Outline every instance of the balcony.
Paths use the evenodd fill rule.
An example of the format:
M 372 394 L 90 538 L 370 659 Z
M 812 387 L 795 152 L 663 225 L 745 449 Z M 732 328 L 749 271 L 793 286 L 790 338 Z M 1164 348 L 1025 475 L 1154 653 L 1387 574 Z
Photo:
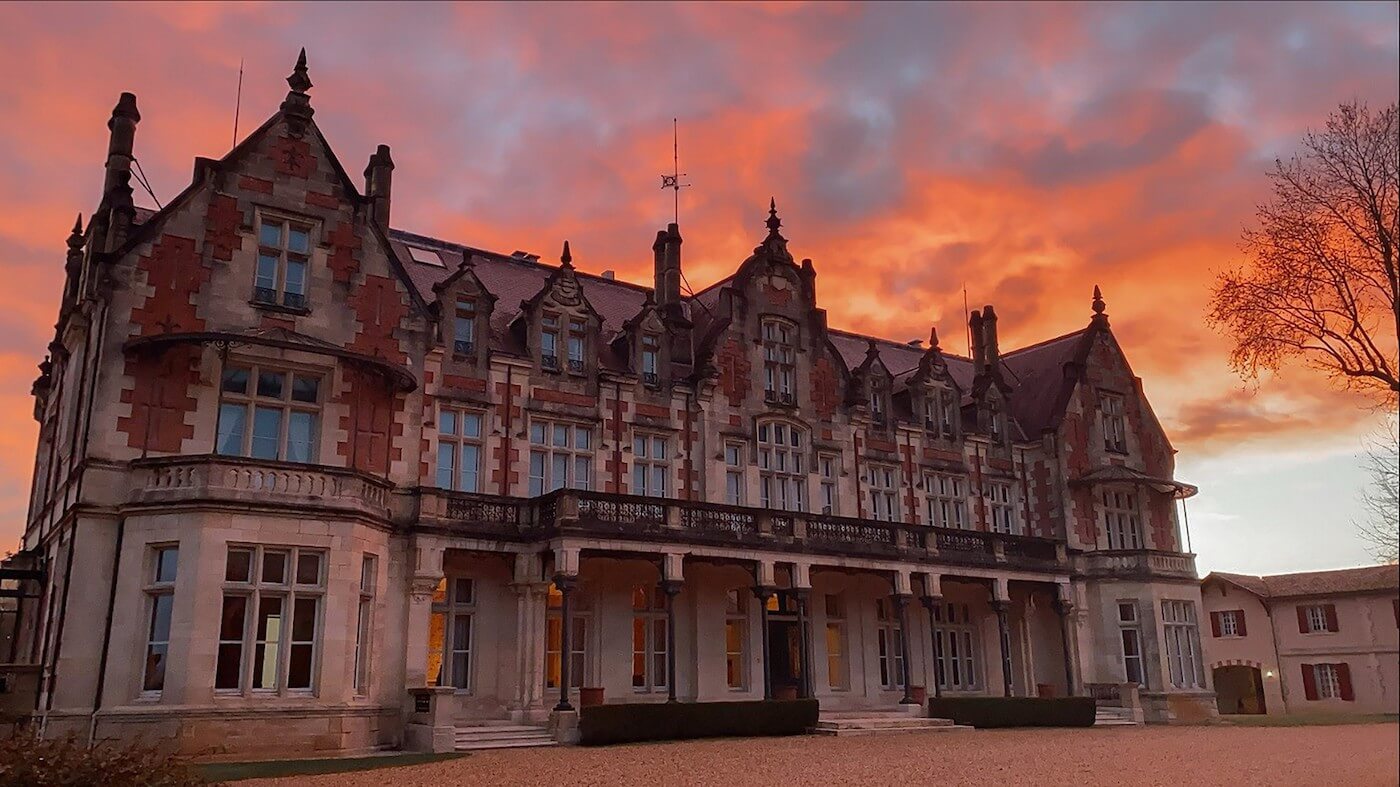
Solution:
M 1148 550 L 1104 550 L 1083 553 L 1076 556 L 1077 571 L 1091 577 L 1140 580 L 1171 579 L 1198 581 L 1193 554 Z
M 418 529 L 497 540 L 530 541 L 564 535 L 728 547 L 772 551 L 890 559 L 981 567 L 1002 567 L 1067 573 L 1069 566 L 1060 543 L 1049 539 L 940 528 L 835 516 L 562 489 L 532 500 L 423 489 Z
M 132 463 L 135 476 L 128 501 L 136 505 L 199 501 L 226 502 L 299 508 L 313 507 L 385 517 L 389 517 L 391 502 L 391 485 L 383 479 L 350 469 L 259 460 L 216 455 L 166 457 L 138 460 Z

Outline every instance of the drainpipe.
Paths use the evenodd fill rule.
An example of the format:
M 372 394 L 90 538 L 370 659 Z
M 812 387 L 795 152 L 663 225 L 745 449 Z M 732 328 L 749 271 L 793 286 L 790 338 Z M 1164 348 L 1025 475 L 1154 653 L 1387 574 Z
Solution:
M 112 625 L 125 527 L 125 517 L 118 520 L 112 571 L 103 641 L 97 675 L 97 680 L 88 732 L 88 746 L 93 747 L 96 737 L 97 714 L 101 707 L 112 629 Z

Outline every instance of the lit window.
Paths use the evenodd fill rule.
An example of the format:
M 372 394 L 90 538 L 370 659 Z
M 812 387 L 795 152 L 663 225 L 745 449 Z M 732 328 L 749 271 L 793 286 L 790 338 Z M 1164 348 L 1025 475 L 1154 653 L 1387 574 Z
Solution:
M 591 628 L 591 598 L 586 594 L 576 590 L 571 593 L 570 606 L 570 674 L 569 681 L 571 688 L 582 688 L 587 682 L 587 671 L 590 667 L 588 641 Z M 545 688 L 558 689 L 561 681 L 562 617 L 562 594 L 552 582 L 547 590 L 547 617 L 545 675 Z
M 259 245 L 254 292 L 254 301 L 261 304 L 280 305 L 295 309 L 301 309 L 306 307 L 307 279 L 310 249 L 310 230 L 308 226 L 264 216 L 260 218 L 258 232 Z
M 823 455 L 818 456 L 820 481 L 821 507 L 821 514 L 834 515 L 839 514 L 838 483 L 838 472 L 840 460 L 836 455 Z
M 475 352 L 476 330 L 476 308 L 475 301 L 470 299 L 460 299 L 456 302 L 453 326 L 453 354 L 457 357 L 469 357 Z
M 472 687 L 474 617 L 476 609 L 475 585 L 473 579 L 464 577 L 442 578 L 434 593 L 430 618 L 427 678 L 428 686 L 449 686 L 462 691 L 470 691 Z
M 591 489 L 592 457 L 591 431 L 586 427 L 542 420 L 532 420 L 530 426 L 530 440 L 531 446 L 529 472 L 530 496 L 537 496 L 562 488 Z
M 220 454 L 304 463 L 317 462 L 317 444 L 319 437 L 320 375 L 250 366 L 231 365 L 224 369 L 221 381 L 216 450 Z
M 636 585 L 632 592 L 633 625 L 632 648 L 633 653 L 632 682 L 633 691 L 642 692 L 665 691 L 667 687 L 667 651 L 668 645 L 666 607 L 666 597 L 659 587 L 644 585 Z
M 668 441 L 665 437 L 640 434 L 634 437 L 634 448 L 632 494 L 647 496 L 666 497 L 668 490 L 668 479 L 670 472 Z
M 439 411 L 437 424 L 438 440 L 437 484 L 439 488 L 467 492 L 480 492 L 479 483 L 483 418 L 481 413 L 442 407 Z
M 728 590 L 726 598 L 725 641 L 726 677 L 728 688 L 732 690 L 743 690 L 747 688 L 747 634 L 748 628 L 747 591 L 743 589 Z
M 726 488 L 726 502 L 730 505 L 745 505 L 745 495 L 744 472 L 742 458 L 744 447 L 739 443 L 726 443 L 724 449 Z
M 785 321 L 769 319 L 762 323 L 762 339 L 765 363 L 765 400 L 785 404 L 795 403 L 795 358 L 796 328 Z
M 760 505 L 765 508 L 795 511 L 806 511 L 805 435 L 802 430 L 782 422 L 768 422 L 758 424 L 757 431 Z
M 978 632 L 970 617 L 968 604 L 940 603 L 933 607 L 933 633 L 935 676 L 939 686 L 944 690 L 961 691 L 975 690 L 978 686 L 977 655 Z
M 895 522 L 900 520 L 900 508 L 898 500 L 898 492 L 899 470 L 892 466 L 872 465 L 869 470 L 870 494 L 873 518 L 879 521 Z
M 172 612 L 179 551 L 174 545 L 152 549 L 152 566 L 146 588 L 150 609 L 149 621 L 142 686 L 142 692 L 157 695 L 162 691 L 168 663 Z
M 945 528 L 964 529 L 968 528 L 967 505 L 963 477 L 945 474 L 931 474 L 925 476 L 926 503 L 928 511 L 927 521 L 934 526 Z
M 309 691 L 314 688 L 321 612 L 326 581 L 326 552 L 293 547 L 231 546 L 227 551 L 219 643 L 215 671 L 216 691 L 284 694 L 288 691 Z
M 1100 406 L 1104 439 L 1104 446 L 1106 450 L 1118 453 L 1126 453 L 1126 430 L 1123 409 L 1123 400 L 1121 396 L 1109 394 L 1103 394 L 1100 398 Z
M 1019 523 L 1015 514 L 1014 498 L 1011 484 L 1006 482 L 986 480 L 983 485 L 983 495 L 989 504 L 991 519 L 991 531 L 999 533 L 1011 534 L 1019 531 Z
M 1130 491 L 1107 489 L 1102 492 L 1102 499 L 1108 544 L 1110 549 L 1141 549 L 1143 545 L 1136 494 Z
M 893 611 L 893 605 L 889 599 L 879 597 L 876 601 L 878 663 L 881 687 L 886 690 L 900 689 L 904 684 L 904 669 L 902 637 L 903 633 L 897 617 Z

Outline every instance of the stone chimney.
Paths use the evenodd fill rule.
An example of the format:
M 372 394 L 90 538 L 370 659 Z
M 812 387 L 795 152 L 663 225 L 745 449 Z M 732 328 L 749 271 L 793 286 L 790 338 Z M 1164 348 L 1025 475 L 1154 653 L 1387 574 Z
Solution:
M 390 154 L 390 146 L 381 144 L 371 156 L 364 172 L 365 180 L 365 195 L 369 201 L 371 214 L 374 221 L 387 231 L 390 225 L 391 190 L 392 174 L 395 167 Z
M 986 305 L 982 311 L 982 328 L 984 336 L 983 344 L 984 362 L 989 369 L 994 369 L 999 366 L 1000 360 L 997 330 L 997 316 L 992 305 Z
M 128 183 L 134 157 L 134 136 L 140 117 L 136 104 L 136 97 L 132 93 L 122 92 L 107 124 L 110 131 L 103 195 L 104 199 L 113 188 Z
M 664 315 L 679 311 L 681 296 L 680 292 L 681 278 L 681 245 L 683 241 L 677 223 L 670 223 L 665 232 L 658 232 L 657 240 L 653 247 L 656 263 L 654 289 L 657 307 Z
M 981 374 L 986 365 L 986 357 L 985 338 L 983 330 L 983 317 L 980 311 L 974 310 L 971 314 L 969 322 L 972 345 L 971 351 L 973 356 L 974 374 Z

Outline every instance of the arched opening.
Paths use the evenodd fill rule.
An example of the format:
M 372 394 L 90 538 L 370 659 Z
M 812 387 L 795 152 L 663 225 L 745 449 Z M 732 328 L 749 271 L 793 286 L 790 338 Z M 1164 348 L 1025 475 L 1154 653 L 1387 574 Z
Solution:
M 1231 665 L 1214 667 L 1213 672 L 1218 706 L 1222 714 L 1266 714 L 1265 700 L 1261 673 L 1259 667 L 1244 665 Z

